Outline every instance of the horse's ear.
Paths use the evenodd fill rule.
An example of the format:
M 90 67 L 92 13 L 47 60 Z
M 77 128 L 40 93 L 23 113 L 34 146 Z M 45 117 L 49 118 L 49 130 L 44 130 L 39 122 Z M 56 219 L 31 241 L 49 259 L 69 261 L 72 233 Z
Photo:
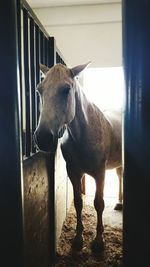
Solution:
M 38 65 L 40 66 L 40 70 L 45 74 L 49 71 L 49 68 L 46 66 L 42 64 Z
M 78 75 L 79 73 L 80 75 L 80 71 L 81 72 L 92 62 L 88 62 L 88 63 L 81 65 L 79 65 L 71 69 L 71 73 L 72 73 L 74 77 Z

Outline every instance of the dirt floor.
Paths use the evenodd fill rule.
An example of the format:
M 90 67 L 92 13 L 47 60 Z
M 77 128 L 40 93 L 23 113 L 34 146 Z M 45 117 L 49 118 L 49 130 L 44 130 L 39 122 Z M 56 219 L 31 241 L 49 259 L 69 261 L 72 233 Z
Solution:
M 76 216 L 75 213 L 74 206 L 72 205 L 63 227 L 57 251 L 56 263 L 55 266 L 60 267 L 64 266 L 67 267 L 90 267 L 122 267 L 122 212 L 114 210 L 115 200 L 113 199 L 105 199 L 105 208 L 103 217 L 104 225 L 105 251 L 100 255 L 95 255 L 91 252 L 90 245 L 91 241 L 94 239 L 96 226 L 96 213 L 93 207 L 93 197 L 84 197 L 83 217 L 84 229 L 84 246 L 81 252 L 76 252 L 71 249 L 72 240 L 73 240 L 75 233 Z

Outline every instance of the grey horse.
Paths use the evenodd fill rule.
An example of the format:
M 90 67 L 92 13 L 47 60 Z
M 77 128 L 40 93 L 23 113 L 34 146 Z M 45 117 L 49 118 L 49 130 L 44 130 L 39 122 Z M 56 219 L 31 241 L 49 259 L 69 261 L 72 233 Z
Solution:
M 80 65 L 73 68 L 68 68 L 61 64 L 57 64 L 50 69 L 43 65 L 39 65 L 45 76 L 44 80 L 36 87 L 40 95 L 42 106 L 38 126 L 34 134 L 35 142 L 39 150 L 47 152 L 55 152 L 57 145 L 57 140 L 61 133 L 63 133 L 61 148 L 63 156 L 66 162 L 67 173 L 73 185 L 74 199 L 74 205 L 76 210 L 77 218 L 76 235 L 72 245 L 73 249 L 81 250 L 83 246 L 83 236 L 82 209 L 83 205 L 82 202 L 81 181 L 84 174 L 87 173 L 95 179 L 96 187 L 94 202 L 94 206 L 97 213 L 97 227 L 96 236 L 91 245 L 91 249 L 95 252 L 101 252 L 104 248 L 103 230 L 104 232 L 102 216 L 104 208 L 104 201 L 103 197 L 105 170 L 108 169 L 116 168 L 119 179 L 119 202 L 116 208 L 120 207 L 122 204 L 122 171 L 121 148 L 121 111 L 117 111 L 111 110 L 104 113 L 94 104 L 87 99 L 78 81 L 77 77 L 89 64 Z M 65 128 L 65 132 L 61 130 Z

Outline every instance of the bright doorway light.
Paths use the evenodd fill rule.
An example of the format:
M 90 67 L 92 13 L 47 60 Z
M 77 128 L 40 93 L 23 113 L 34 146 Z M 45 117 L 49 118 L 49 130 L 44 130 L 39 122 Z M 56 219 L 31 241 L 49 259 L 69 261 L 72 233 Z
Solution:
M 121 108 L 123 109 L 124 99 L 123 97 L 124 93 L 124 86 L 123 67 L 114 67 L 112 68 L 88 68 L 84 71 L 83 78 L 83 85 L 84 91 L 86 95 L 89 100 L 97 105 L 100 109 L 102 111 L 106 109 L 112 108 L 116 109 Z M 118 190 L 119 186 L 118 185 L 119 181 L 115 170 L 106 171 L 105 181 L 104 198 L 118 198 Z M 86 176 L 86 180 L 85 189 L 87 195 L 95 195 L 95 183 L 94 179 L 87 175 Z
M 109 108 L 122 108 L 123 106 L 123 88 L 124 82 L 123 75 L 123 71 L 122 67 L 115 67 L 111 68 L 89 68 L 84 71 L 83 78 L 84 91 L 89 100 L 93 102 L 102 110 Z

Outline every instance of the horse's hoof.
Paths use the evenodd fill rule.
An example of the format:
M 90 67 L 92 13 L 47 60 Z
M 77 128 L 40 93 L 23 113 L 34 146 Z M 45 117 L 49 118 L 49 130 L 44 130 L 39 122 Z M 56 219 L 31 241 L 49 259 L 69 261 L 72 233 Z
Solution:
M 99 241 L 95 239 L 95 241 L 94 239 L 92 243 L 91 244 L 91 249 L 93 253 L 98 254 L 102 253 L 104 250 L 104 241 L 103 240 Z
M 72 249 L 78 251 L 82 250 L 83 246 L 83 240 L 82 236 L 80 237 L 76 236 L 73 241 L 72 245 Z
M 116 203 L 116 206 L 115 204 L 114 210 L 122 211 L 123 209 L 123 204 L 121 203 Z

